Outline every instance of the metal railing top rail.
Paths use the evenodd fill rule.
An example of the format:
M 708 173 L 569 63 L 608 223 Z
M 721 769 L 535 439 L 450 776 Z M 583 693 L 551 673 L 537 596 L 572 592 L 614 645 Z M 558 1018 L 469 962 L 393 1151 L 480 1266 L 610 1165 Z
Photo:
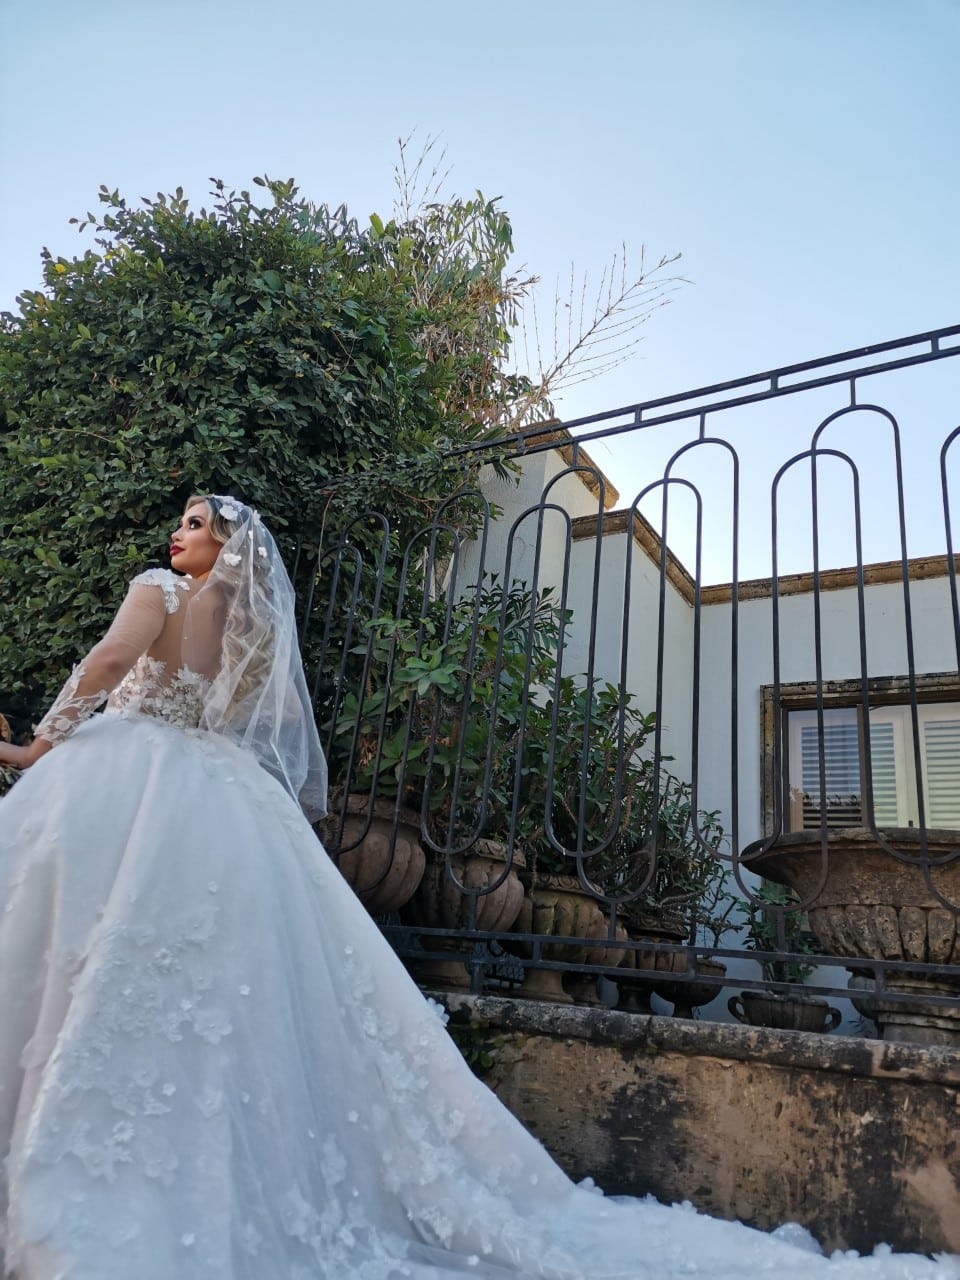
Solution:
M 851 389 L 851 404 L 856 403 L 856 383 L 861 378 L 960 355 L 960 324 L 844 351 L 561 422 L 535 424 L 509 435 L 456 447 L 448 451 L 451 457 L 508 451 L 531 454 L 557 448 L 552 432 L 561 427 L 570 430 L 613 421 L 628 415 L 628 421 L 577 433 L 575 443 L 588 443 L 637 430 L 691 418 L 705 419 L 708 414 L 848 381 Z M 834 367 L 916 347 L 925 348 L 910 354 L 844 369 Z M 819 376 L 790 381 L 785 379 L 820 370 Z M 945 345 L 949 339 L 957 339 L 954 345 Z

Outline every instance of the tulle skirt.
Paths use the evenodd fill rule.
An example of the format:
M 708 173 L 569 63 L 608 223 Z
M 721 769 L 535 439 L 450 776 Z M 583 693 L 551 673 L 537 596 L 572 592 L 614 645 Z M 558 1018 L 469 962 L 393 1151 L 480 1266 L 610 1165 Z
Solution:
M 960 1276 L 957 1263 L 916 1258 L 822 1259 L 807 1246 L 652 1202 L 611 1200 L 572 1183 L 472 1072 L 287 795 L 248 755 L 215 737 L 142 717 L 110 714 L 93 718 L 30 770 L 0 805 L 0 1144 L 6 1159 L 4 1248 L 8 1270 L 23 1280 L 428 1280 L 548 1277 L 557 1280 L 667 1280 L 672 1277 Z

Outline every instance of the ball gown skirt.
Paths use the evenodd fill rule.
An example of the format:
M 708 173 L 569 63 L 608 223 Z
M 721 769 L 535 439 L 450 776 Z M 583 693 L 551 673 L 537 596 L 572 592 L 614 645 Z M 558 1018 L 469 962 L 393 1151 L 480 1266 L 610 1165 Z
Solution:
M 612 1200 L 572 1183 L 472 1072 L 287 795 L 248 755 L 217 737 L 138 715 L 95 716 L 26 773 L 0 805 L 0 1146 L 6 1153 L 4 1262 L 19 1280 L 445 1280 L 453 1277 L 651 1280 L 673 1277 L 958 1276 L 960 1265 L 913 1257 L 830 1261 L 784 1239 L 651 1202 Z

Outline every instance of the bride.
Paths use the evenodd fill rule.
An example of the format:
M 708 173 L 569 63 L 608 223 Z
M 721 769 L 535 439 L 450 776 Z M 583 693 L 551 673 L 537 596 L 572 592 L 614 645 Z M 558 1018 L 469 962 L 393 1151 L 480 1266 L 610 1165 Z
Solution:
M 0 1203 L 6 1273 L 24 1280 L 447 1280 L 451 1277 L 658 1280 L 674 1277 L 960 1277 L 960 1263 L 903 1256 L 826 1260 L 810 1245 L 648 1202 L 613 1201 L 570 1183 L 542 1148 L 477 1080 L 319 843 L 308 822 L 323 811 L 327 778 L 297 649 L 291 587 L 273 540 L 254 509 L 229 496 L 191 497 L 169 548 L 174 568 L 137 576 L 108 633 L 76 668 L 27 748 L 0 745 L 0 762 L 30 770 L 0 804 L 0 1153 L 6 1157 Z

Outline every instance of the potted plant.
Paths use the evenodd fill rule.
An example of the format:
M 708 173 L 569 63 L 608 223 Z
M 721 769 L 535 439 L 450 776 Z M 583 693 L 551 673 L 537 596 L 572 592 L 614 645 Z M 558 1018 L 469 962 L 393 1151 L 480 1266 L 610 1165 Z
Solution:
M 657 798 L 647 746 L 655 721 L 612 684 L 589 687 L 557 671 L 567 622 L 548 589 L 536 596 L 518 582 L 506 588 L 492 579 L 465 598 L 435 600 L 415 618 L 377 617 L 346 657 L 362 665 L 362 677 L 328 718 L 331 769 L 339 811 L 324 831 L 340 863 L 362 845 L 344 840 L 344 812 L 369 822 L 370 807 L 385 806 L 395 825 L 406 814 L 424 849 L 425 872 L 403 909 L 406 921 L 433 928 L 507 930 L 519 909 L 522 932 L 596 939 L 596 945 L 541 944 L 541 955 L 566 962 L 615 966 L 627 953 L 602 943 L 627 937 L 628 901 L 638 897 L 617 863 L 627 854 L 634 880 L 649 836 L 653 800 L 659 799 L 657 870 L 638 913 L 654 927 L 679 920 L 679 905 L 696 895 L 703 871 L 691 854 L 689 789 L 663 771 Z M 566 1001 L 559 972 L 537 968 L 529 974 L 528 993 Z M 461 960 L 438 976 L 447 982 L 466 982 L 466 968 Z M 524 862 L 525 899 L 516 874 Z M 679 923 L 679 941 L 686 940 L 687 923 Z
M 699 957 L 691 950 L 698 942 L 710 898 L 724 881 L 725 869 L 717 853 L 725 837 L 716 813 L 694 812 L 691 786 L 662 768 L 655 787 L 649 773 L 640 824 L 629 834 L 626 859 L 607 868 L 606 881 L 621 897 L 618 913 L 631 940 L 654 944 L 630 950 L 616 979 L 620 990 L 619 1006 L 632 1012 L 652 1013 L 650 998 L 653 991 L 674 1003 L 683 1016 L 691 1016 L 693 1005 L 706 1002 L 716 993 L 716 980 L 726 972 L 722 966 Z M 662 944 L 686 948 L 682 951 L 662 949 Z M 693 984 L 693 973 L 702 974 L 702 982 Z
M 850 970 L 855 1006 L 876 1021 L 883 1040 L 960 1045 L 960 984 L 946 969 L 960 962 L 960 857 L 960 832 L 945 828 L 833 828 L 784 834 L 773 843 L 760 841 L 743 852 L 748 868 L 810 900 L 809 921 L 823 954 L 834 956 Z M 883 985 L 891 998 L 872 994 L 874 967 L 857 966 L 858 959 L 899 963 L 901 967 L 885 970 Z M 926 968 L 906 967 L 907 960 Z M 924 997 L 938 997 L 936 1005 Z
M 609 683 L 590 687 L 567 676 L 554 680 L 550 696 L 528 709 L 520 757 L 522 785 L 516 819 L 528 860 L 527 895 L 519 926 L 523 931 L 595 938 L 598 945 L 576 949 L 567 943 L 542 954 L 573 964 L 617 966 L 617 982 L 626 1007 L 649 1006 L 650 979 L 655 972 L 674 972 L 687 967 L 685 953 L 657 950 L 656 943 L 686 943 L 690 926 L 689 911 L 718 866 L 714 852 L 722 836 L 715 815 L 700 814 L 694 824 L 690 788 L 651 760 L 650 743 L 655 727 L 655 715 L 641 711 L 632 695 Z M 563 999 L 560 971 L 539 970 L 529 974 L 527 986 L 542 998 Z M 597 1002 L 595 975 L 569 975 L 565 983 L 579 1001 Z M 613 948 L 602 943 L 631 939 L 655 944 L 644 948 Z
M 702 947 L 707 954 L 694 954 L 692 974 L 688 968 L 685 976 L 657 982 L 654 987 L 657 994 L 674 1005 L 673 1017 L 693 1018 L 695 1009 L 711 1002 L 722 993 L 727 966 L 711 952 L 721 946 L 733 926 L 731 920 L 740 900 L 731 890 L 727 869 L 718 857 L 707 860 L 699 893 L 689 904 L 690 931 L 688 940 L 692 946 Z
M 494 578 L 471 599 L 459 601 L 443 636 L 445 661 L 458 663 L 452 685 L 436 688 L 425 739 L 427 744 L 420 801 L 425 830 L 427 864 L 424 878 L 403 913 L 408 922 L 434 928 L 504 932 L 512 928 L 522 908 L 524 889 L 519 876 L 526 863 L 522 834 L 513 818 L 515 750 L 531 683 L 536 681 L 556 654 L 562 617 L 549 588 L 535 596 L 519 582 L 502 589 Z M 437 960 L 417 964 L 419 980 L 445 987 L 467 987 L 470 976 L 463 960 Z M 429 945 L 433 950 L 462 952 L 462 942 L 432 938 Z
M 627 934 L 603 883 L 607 850 L 638 817 L 648 784 L 649 766 L 640 758 L 653 727 L 653 716 L 643 715 L 633 704 L 633 698 L 608 683 L 591 688 L 569 676 L 558 676 L 555 661 L 540 674 L 546 697 L 529 702 L 514 755 L 502 763 L 517 783 L 516 830 L 527 856 L 526 894 L 517 929 L 530 934 L 591 939 L 580 946 L 568 943 L 540 943 L 540 955 L 548 961 L 615 967 L 625 958 L 625 950 L 602 945 L 612 939 L 625 940 Z M 568 974 L 565 985 L 562 970 L 530 967 L 522 990 L 528 997 L 559 1002 L 599 1003 L 595 976 Z
M 419 812 L 413 807 L 412 777 L 422 771 L 415 744 L 409 761 L 404 758 L 404 747 L 413 729 L 402 713 L 419 676 L 401 664 L 392 683 L 385 679 L 386 658 L 393 656 L 383 636 L 373 630 L 367 642 L 350 650 L 355 655 L 366 649 L 367 657 L 359 690 L 349 690 L 323 726 L 327 736 L 327 752 L 331 783 L 328 815 L 315 826 L 324 846 L 371 914 L 384 915 L 399 909 L 412 895 L 424 874 L 425 857 L 420 838 Z
M 728 1000 L 729 1010 L 739 1022 L 787 1030 L 830 1031 L 840 1024 L 841 1014 L 822 999 L 783 988 L 803 982 L 815 967 L 801 957 L 817 953 L 816 940 L 807 928 L 805 916 L 797 908 L 797 897 L 779 885 L 764 883 L 752 897 L 734 900 L 744 919 L 736 928 L 745 935 L 745 948 L 758 953 L 763 977 L 772 985 L 769 991 L 746 990 Z
M 507 929 L 518 911 L 523 893 L 515 872 L 523 857 L 510 836 L 506 814 L 513 796 L 506 793 L 499 759 L 514 738 L 531 662 L 538 670 L 547 652 L 555 652 L 561 617 L 548 589 L 535 597 L 519 583 L 503 589 L 495 579 L 457 602 L 439 598 L 416 618 L 381 616 L 368 622 L 364 638 L 349 652 L 363 664 L 359 689 L 348 691 L 327 722 L 335 812 L 322 832 L 340 863 L 351 874 L 367 860 L 366 841 L 347 829 L 345 814 L 370 825 L 370 814 L 392 821 L 394 842 L 398 828 L 416 835 L 422 873 L 398 907 L 412 900 L 406 918 L 429 927 Z M 381 857 L 369 869 L 383 882 L 392 870 Z

